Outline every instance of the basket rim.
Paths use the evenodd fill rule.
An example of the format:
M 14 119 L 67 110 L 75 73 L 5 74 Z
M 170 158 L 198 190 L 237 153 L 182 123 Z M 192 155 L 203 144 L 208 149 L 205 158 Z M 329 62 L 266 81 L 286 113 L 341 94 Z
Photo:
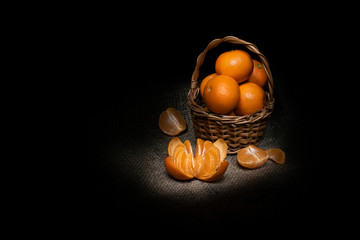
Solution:
M 270 97 L 270 93 L 265 91 L 265 95 L 266 99 L 264 106 L 261 110 L 249 115 L 239 116 L 232 116 L 220 114 L 213 113 L 210 111 L 206 111 L 203 107 L 196 103 L 196 100 L 199 96 L 200 91 L 199 88 L 194 89 L 190 89 L 187 96 L 187 101 L 189 109 L 192 111 L 192 114 L 195 114 L 200 117 L 205 117 L 211 120 L 217 121 L 220 124 L 240 124 L 253 123 L 260 120 L 269 117 L 273 111 L 275 99 Z

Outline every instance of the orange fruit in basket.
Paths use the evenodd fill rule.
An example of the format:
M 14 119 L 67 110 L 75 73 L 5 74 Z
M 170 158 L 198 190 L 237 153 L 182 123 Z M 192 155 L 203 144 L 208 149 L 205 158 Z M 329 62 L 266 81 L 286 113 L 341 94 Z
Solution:
M 200 180 L 211 182 L 220 179 L 224 174 L 227 168 L 228 164 L 227 160 L 225 160 L 227 153 L 227 144 L 223 139 L 219 139 L 214 143 L 207 141 L 204 142 L 202 139 L 197 139 L 197 143 L 195 157 L 194 157 L 190 141 L 186 140 L 183 144 L 179 138 L 175 137 L 170 142 L 168 146 L 168 152 L 169 156 L 165 159 L 165 167 L 169 174 L 174 178 L 180 180 L 189 180 L 195 177 Z
M 254 83 L 244 83 L 239 86 L 240 96 L 239 101 L 236 108 L 235 109 L 235 114 L 238 115 L 247 115 L 252 114 L 263 108 L 265 99 L 265 95 L 264 91 L 261 87 Z
M 239 101 L 240 95 L 239 88 L 237 82 L 232 78 L 228 76 L 224 75 L 217 75 L 208 81 L 204 88 L 203 99 L 204 103 L 211 112 L 219 114 L 228 114 L 235 109 Z
M 252 73 L 249 78 L 248 82 L 251 82 L 256 84 L 263 88 L 266 85 L 268 78 L 264 67 L 263 64 L 258 61 L 253 59 L 253 69 Z
M 206 83 L 211 79 L 216 76 L 217 76 L 217 73 L 214 73 L 209 75 L 203 79 L 200 85 L 200 91 L 201 97 L 203 97 L 203 93 Z
M 251 56 L 247 52 L 240 50 L 234 50 L 222 53 L 217 59 L 215 63 L 215 69 L 217 74 L 222 75 L 226 75 L 231 77 L 235 79 L 239 84 L 247 80 L 248 80 L 253 70 L 253 64 Z
M 239 164 L 244 167 L 252 169 L 260 167 L 268 160 L 268 154 L 263 150 L 252 145 L 249 145 L 248 147 L 240 149 L 237 154 L 237 159 Z

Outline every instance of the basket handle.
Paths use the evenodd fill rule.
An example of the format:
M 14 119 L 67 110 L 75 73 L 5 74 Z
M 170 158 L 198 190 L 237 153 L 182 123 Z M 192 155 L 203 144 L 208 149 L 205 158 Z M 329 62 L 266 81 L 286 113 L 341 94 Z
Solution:
M 273 98 L 273 88 L 274 90 L 273 78 L 270 70 L 268 61 L 266 57 L 262 54 L 254 44 L 245 41 L 233 36 L 227 36 L 221 39 L 215 39 L 209 43 L 205 50 L 198 56 L 196 63 L 195 69 L 192 75 L 191 82 L 191 90 L 194 91 L 196 90 L 198 83 L 199 73 L 199 69 L 200 67 L 203 63 L 207 52 L 212 49 L 216 47 L 220 44 L 224 42 L 227 42 L 235 44 L 240 44 L 244 45 L 247 49 L 256 54 L 257 54 L 260 59 L 262 64 L 264 65 L 265 71 L 268 77 L 268 84 L 270 96 L 270 99 L 272 102 Z

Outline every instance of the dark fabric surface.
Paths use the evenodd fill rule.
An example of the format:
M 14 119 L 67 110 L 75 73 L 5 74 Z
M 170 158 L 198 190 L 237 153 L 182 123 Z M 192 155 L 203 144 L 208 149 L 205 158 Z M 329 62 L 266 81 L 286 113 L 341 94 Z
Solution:
M 84 163 L 85 177 L 82 183 L 84 201 L 80 207 L 91 208 L 86 214 L 89 218 L 94 217 L 95 222 L 126 218 L 126 224 L 162 225 L 172 229 L 181 229 L 182 224 L 186 224 L 188 230 L 198 231 L 200 226 L 215 226 L 222 222 L 227 222 L 228 226 L 236 226 L 240 224 L 259 224 L 263 222 L 273 223 L 279 220 L 285 224 L 312 213 L 313 208 L 317 208 L 317 165 L 310 167 L 312 161 L 307 156 L 303 122 L 294 109 L 299 109 L 292 97 L 277 84 L 277 97 L 274 112 L 267 122 L 267 128 L 258 146 L 264 149 L 273 147 L 282 149 L 286 154 L 286 163 L 280 166 L 269 160 L 262 168 L 252 170 L 245 169 L 238 164 L 235 155 L 228 155 L 229 167 L 221 180 L 214 183 L 208 183 L 196 180 L 182 182 L 175 180 L 168 175 L 164 165 L 164 160 L 167 156 L 167 145 L 172 138 L 162 133 L 157 126 L 159 114 L 168 107 L 175 107 L 184 115 L 188 129 L 178 137 L 183 141 L 189 138 L 194 149 L 196 142 L 189 110 L 186 101 L 186 96 L 190 86 L 189 79 L 179 76 L 177 80 L 158 88 L 130 108 L 124 108 L 119 99 L 108 106 L 89 113 L 82 123 L 87 133 L 87 155 Z
M 158 234 L 168 230 L 200 232 L 207 228 L 216 229 L 224 225 L 229 234 L 246 227 L 291 226 L 299 232 L 299 219 L 306 219 L 306 226 L 315 225 L 323 218 L 324 187 L 323 168 L 326 160 L 323 156 L 323 141 L 312 140 L 323 136 L 318 111 L 325 104 L 314 100 L 318 92 L 302 82 L 309 81 L 309 74 L 304 70 L 312 68 L 302 63 L 302 58 L 290 56 L 299 56 L 312 50 L 296 41 L 299 31 L 288 31 L 287 27 L 270 22 L 269 32 L 236 27 L 218 28 L 211 26 L 207 29 L 189 23 L 190 29 L 180 25 L 171 32 L 160 31 L 166 27 L 150 32 L 137 30 L 135 34 L 121 40 L 113 37 L 110 30 L 102 28 L 99 42 L 94 41 L 86 48 L 83 40 L 80 45 L 84 49 L 78 54 L 87 53 L 80 59 L 86 59 L 81 67 L 81 74 L 73 91 L 76 104 L 71 120 L 77 122 L 79 138 L 74 138 L 78 168 L 74 172 L 76 180 L 73 184 L 73 191 L 68 199 L 71 205 L 73 220 L 95 228 L 101 225 L 121 232 L 143 233 L 143 228 L 129 230 L 134 226 L 146 226 L 148 231 Z M 286 154 L 286 163 L 280 166 L 269 160 L 261 169 L 247 170 L 238 164 L 235 155 L 228 155 L 229 166 L 223 178 L 218 182 L 210 183 L 194 180 L 182 182 L 174 180 L 167 174 L 164 164 L 168 144 L 172 137 L 167 136 L 160 131 L 157 124 L 160 113 L 170 106 L 178 109 L 185 117 L 188 129 L 178 136 L 182 141 L 189 139 L 194 149 L 196 142 L 186 98 L 197 56 L 212 39 L 232 34 L 255 44 L 268 57 L 275 84 L 275 109 L 268 122 L 259 146 L 264 149 L 273 147 L 282 149 Z M 231 45 L 225 45 L 207 55 L 207 59 L 200 71 L 204 75 L 213 71 L 213 62 L 219 52 L 230 49 Z M 71 162 L 69 168 L 74 168 Z

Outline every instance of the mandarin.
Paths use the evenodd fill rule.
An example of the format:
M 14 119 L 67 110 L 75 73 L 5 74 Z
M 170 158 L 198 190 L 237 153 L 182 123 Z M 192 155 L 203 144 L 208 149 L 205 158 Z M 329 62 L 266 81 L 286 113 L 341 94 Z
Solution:
M 260 167 L 268 160 L 268 154 L 263 150 L 253 145 L 249 145 L 248 147 L 240 149 L 237 154 L 237 159 L 239 164 L 244 167 L 252 169 Z
M 248 82 L 251 82 L 256 84 L 263 88 L 266 84 L 268 79 L 264 66 L 258 61 L 253 59 L 253 65 L 254 65 L 252 73 L 249 78 Z
M 265 150 L 271 160 L 272 160 L 278 164 L 284 164 L 286 159 L 285 154 L 281 149 L 277 148 L 270 148 L 266 150 Z
M 247 52 L 240 50 L 233 50 L 226 52 L 222 53 L 217 59 L 215 63 L 215 69 L 217 74 L 222 75 L 226 75 L 231 77 L 235 79 L 239 83 L 246 82 L 244 81 L 248 80 L 253 70 L 253 64 L 251 56 Z
M 168 108 L 160 114 L 158 124 L 161 131 L 166 134 L 170 136 L 175 136 L 179 134 L 184 131 L 185 131 L 186 127 L 186 123 L 183 116 L 182 115 L 177 109 L 173 108 L 169 107 L 171 108 Z
M 237 82 L 231 77 L 224 75 L 217 75 L 208 81 L 204 88 L 203 99 L 205 104 L 210 111 L 214 113 L 221 114 L 228 114 L 234 110 L 239 102 L 240 96 L 239 88 Z
M 236 115 L 250 115 L 263 108 L 264 104 L 265 95 L 264 91 L 261 87 L 254 83 L 244 83 L 239 86 L 240 96 L 239 101 L 234 111 Z
M 211 79 L 216 76 L 217 76 L 217 73 L 213 73 L 209 75 L 203 79 L 200 85 L 200 92 L 202 98 L 203 96 L 203 94 L 206 83 Z
M 220 138 L 214 143 L 200 139 L 197 139 L 197 143 L 195 157 L 194 157 L 190 141 L 186 140 L 183 144 L 179 138 L 175 137 L 170 142 L 168 146 L 168 152 L 169 156 L 165 159 L 165 167 L 169 174 L 176 179 L 181 180 L 189 180 L 194 178 L 194 177 L 200 180 L 210 182 L 220 179 L 224 174 L 228 165 L 228 161 L 224 158 L 226 158 L 228 146 L 224 140 Z

